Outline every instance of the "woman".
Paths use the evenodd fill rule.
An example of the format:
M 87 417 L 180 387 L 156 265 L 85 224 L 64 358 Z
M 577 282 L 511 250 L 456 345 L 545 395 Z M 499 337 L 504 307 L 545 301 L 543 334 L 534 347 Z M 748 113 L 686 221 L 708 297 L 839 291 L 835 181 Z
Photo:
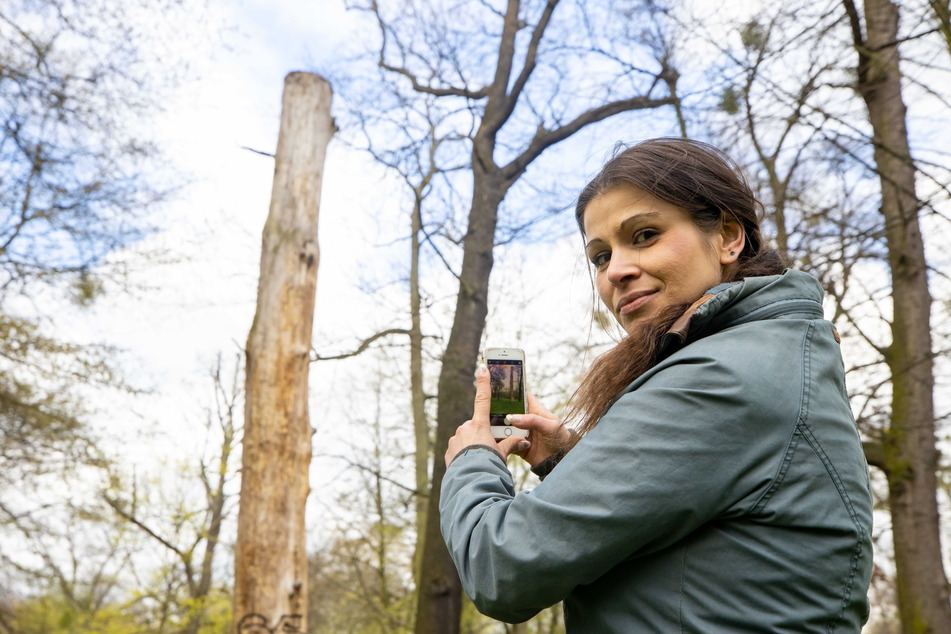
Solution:
M 739 170 L 724 154 L 706 144 L 682 139 L 656 139 L 630 147 L 613 158 L 579 196 L 576 212 L 601 299 L 629 336 L 596 361 L 573 398 L 568 415 L 579 423 L 572 433 L 532 398 L 528 414 L 511 421 L 530 432 L 530 438 L 493 441 L 488 424 L 489 374 L 480 372 L 473 419 L 461 425 L 449 446 L 440 502 L 442 532 L 467 592 L 481 612 L 503 621 L 520 622 L 563 599 L 568 632 L 699 632 L 859 632 L 868 614 L 867 590 L 871 574 L 871 501 L 868 471 L 845 390 L 843 365 L 834 326 L 822 318 L 822 289 L 810 275 L 783 268 L 780 258 L 762 243 L 756 213 L 758 205 Z M 519 453 L 545 478 L 533 491 L 516 494 L 504 458 Z

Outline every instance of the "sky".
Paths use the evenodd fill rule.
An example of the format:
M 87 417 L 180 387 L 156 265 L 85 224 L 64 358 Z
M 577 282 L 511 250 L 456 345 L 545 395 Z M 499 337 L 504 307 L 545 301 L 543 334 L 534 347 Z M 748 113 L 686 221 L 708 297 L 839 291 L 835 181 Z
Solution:
M 168 466 L 191 459 L 204 443 L 204 413 L 214 407 L 209 374 L 219 354 L 229 367 L 244 360 L 240 355 L 254 314 L 261 236 L 269 205 L 273 160 L 254 151 L 273 152 L 277 142 L 283 79 L 288 72 L 326 66 L 359 36 L 355 16 L 345 10 L 344 0 L 210 0 L 209 25 L 225 25 L 224 34 L 213 33 L 190 61 L 195 79 L 183 84 L 153 123 L 177 171 L 188 181 L 162 212 L 159 232 L 129 252 L 115 255 L 130 262 L 132 292 L 109 292 L 91 309 L 69 314 L 70 328 L 78 339 L 113 344 L 131 383 L 147 392 L 133 396 L 110 394 L 100 400 L 95 421 L 114 454 L 140 474 L 167 473 Z M 320 209 L 319 261 L 314 346 L 323 354 L 343 353 L 380 328 L 405 325 L 405 293 L 397 284 L 374 288 L 372 271 L 391 267 L 398 236 L 409 228 L 381 224 L 380 218 L 399 218 L 399 186 L 365 156 L 335 140 L 328 150 Z M 540 333 L 587 332 L 592 301 L 590 284 L 573 235 L 553 243 L 545 257 L 516 245 L 499 251 L 493 282 L 517 295 L 517 314 L 496 297 L 490 297 L 489 345 L 526 347 L 529 391 L 536 359 L 555 365 Z M 315 536 L 321 535 L 321 517 L 354 474 L 336 455 L 352 453 L 352 448 L 367 440 L 347 422 L 377 405 L 371 402 L 352 403 L 375 378 L 359 376 L 356 362 L 323 362 L 312 365 L 311 424 L 316 428 L 310 521 Z M 608 138 L 602 148 L 588 149 L 590 163 L 597 164 L 616 139 Z M 432 290 L 445 307 L 456 291 L 449 284 L 444 291 Z M 390 394 L 393 407 L 408 395 Z M 410 474 L 396 475 L 409 484 Z M 400 383 L 389 379 L 387 390 Z
M 189 60 L 192 76 L 177 88 L 151 125 L 183 184 L 155 219 L 160 231 L 112 259 L 129 263 L 128 292 L 114 287 L 90 309 L 68 316 L 77 339 L 112 344 L 132 385 L 146 392 L 133 397 L 111 394 L 98 407 L 98 421 L 103 437 L 115 443 L 113 451 L 130 461 L 145 464 L 168 456 L 184 456 L 202 442 L 204 411 L 213 406 L 210 372 L 219 354 L 230 367 L 245 342 L 254 312 L 262 230 L 269 206 L 273 160 L 254 151 L 273 153 L 276 148 L 283 80 L 288 72 L 312 68 L 316 61 L 332 56 L 348 15 L 338 0 L 279 2 L 245 0 L 213 3 L 206 18 L 210 30 L 221 24 L 224 30 L 207 33 L 217 44 L 195 46 L 202 54 Z M 340 310 L 320 310 L 362 301 L 352 275 L 340 272 L 342 236 L 356 231 L 353 207 L 369 208 L 376 187 L 346 185 L 347 172 L 368 174 L 377 182 L 383 177 L 366 159 L 334 144 L 328 155 L 321 207 L 321 258 L 318 306 L 319 319 L 332 331 Z M 372 248 L 361 239 L 360 249 Z
M 164 210 L 159 222 L 162 230 L 128 253 L 116 255 L 131 262 L 132 293 L 109 292 L 93 309 L 71 316 L 78 338 L 115 344 L 131 382 L 149 393 L 108 399 L 99 406 L 98 423 L 124 460 L 159 469 L 170 460 L 187 459 L 203 441 L 204 412 L 214 406 L 209 374 L 219 354 L 230 365 L 244 362 L 240 355 L 254 314 L 261 234 L 268 209 L 274 161 L 254 151 L 273 152 L 276 147 L 283 79 L 288 72 L 326 66 L 360 35 L 356 16 L 345 10 L 344 0 L 212 1 L 208 23 L 225 25 L 224 35 L 211 34 L 190 60 L 195 78 L 182 85 L 154 123 L 175 166 L 188 182 Z M 337 141 L 328 149 L 320 210 L 320 245 L 314 345 L 323 354 L 345 353 L 378 329 L 405 325 L 405 292 L 397 283 L 377 287 L 371 271 L 392 268 L 399 237 L 409 228 L 381 223 L 380 218 L 400 218 L 398 185 L 366 157 Z M 527 341 L 529 390 L 536 358 L 552 366 L 551 355 L 538 333 L 587 332 L 592 301 L 590 284 L 573 235 L 554 243 L 545 258 L 516 245 L 500 251 L 492 283 L 509 288 L 518 298 L 517 318 L 498 297 L 490 297 L 490 345 L 506 347 Z M 312 482 L 317 490 L 338 477 L 347 466 L 326 456 L 345 453 L 362 439 L 345 422 L 373 403 L 353 403 L 354 388 L 372 384 L 373 376 L 355 377 L 355 363 L 313 363 L 311 424 L 318 430 Z M 591 164 L 599 162 L 614 138 L 604 140 L 605 147 L 588 149 Z M 447 306 L 456 292 L 450 283 L 443 291 L 430 289 Z M 392 394 L 393 407 L 407 396 Z
M 221 45 L 203 45 L 190 61 L 194 77 L 177 91 L 153 124 L 175 168 L 187 181 L 157 219 L 162 230 L 115 259 L 129 261 L 131 292 L 109 292 L 92 308 L 68 317 L 79 339 L 113 344 L 131 383 L 146 392 L 135 396 L 109 395 L 98 405 L 97 423 L 112 452 L 138 474 L 161 473 L 177 462 L 187 462 L 203 444 L 205 412 L 213 408 L 213 393 L 209 374 L 220 354 L 228 368 L 244 361 L 240 354 L 254 315 L 261 235 L 269 203 L 274 160 L 257 152 L 275 152 L 283 81 L 287 73 L 326 65 L 347 46 L 355 16 L 345 11 L 342 0 L 245 1 L 213 5 L 209 23 L 226 25 Z M 398 283 L 375 287 L 375 270 L 392 270 L 394 254 L 409 247 L 397 241 L 409 228 L 380 222 L 380 218 L 400 218 L 398 185 L 366 156 L 334 140 L 327 153 L 320 209 L 318 274 L 314 345 L 323 354 L 345 353 L 378 329 L 406 326 L 407 292 Z M 592 293 L 575 236 L 553 244 L 547 256 L 527 255 L 516 246 L 500 250 L 494 282 L 517 286 L 520 308 L 516 319 L 503 314 L 501 301 L 492 306 L 497 336 L 528 337 L 521 324 L 532 323 L 532 332 L 564 333 L 566 321 L 586 333 Z M 347 464 L 331 456 L 350 453 L 363 432 L 341 423 L 356 418 L 373 403 L 353 403 L 354 392 L 372 384 L 373 376 L 361 376 L 357 362 L 323 362 L 312 365 L 311 423 L 317 430 L 311 486 L 322 491 L 347 471 Z M 456 289 L 450 282 L 444 290 L 430 289 L 444 305 L 452 302 Z M 408 397 L 403 393 L 392 395 L 393 408 Z M 528 350 L 529 390 L 534 351 Z M 513 346 L 511 337 L 495 345 Z

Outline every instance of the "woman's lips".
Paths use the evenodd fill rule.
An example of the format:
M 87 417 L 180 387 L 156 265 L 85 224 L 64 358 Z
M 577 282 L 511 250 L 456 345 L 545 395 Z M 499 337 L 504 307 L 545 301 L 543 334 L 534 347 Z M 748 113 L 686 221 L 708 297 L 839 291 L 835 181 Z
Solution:
M 639 291 L 625 296 L 618 302 L 618 314 L 622 316 L 628 315 L 637 310 L 651 299 L 657 291 Z

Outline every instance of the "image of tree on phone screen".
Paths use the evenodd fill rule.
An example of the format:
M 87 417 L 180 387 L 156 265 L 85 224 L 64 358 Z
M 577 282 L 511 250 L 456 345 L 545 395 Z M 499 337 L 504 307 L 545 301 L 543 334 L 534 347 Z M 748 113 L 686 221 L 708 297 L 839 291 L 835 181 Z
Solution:
M 503 424 L 505 414 L 519 414 L 524 413 L 524 384 L 522 378 L 523 369 L 521 363 L 488 363 L 491 381 L 491 423 L 496 425 Z

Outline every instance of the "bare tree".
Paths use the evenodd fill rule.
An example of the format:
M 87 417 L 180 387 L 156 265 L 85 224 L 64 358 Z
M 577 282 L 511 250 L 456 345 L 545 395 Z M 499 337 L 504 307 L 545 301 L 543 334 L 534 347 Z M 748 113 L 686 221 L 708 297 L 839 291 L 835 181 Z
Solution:
M 47 631 L 69 621 L 77 630 L 94 631 L 115 620 L 115 605 L 122 599 L 123 581 L 132 569 L 131 561 L 137 541 L 129 537 L 127 528 L 107 517 L 87 501 L 77 499 L 74 503 L 50 505 L 42 512 L 35 512 L 17 523 L 4 540 L 5 545 L 16 552 L 17 557 L 4 556 L 4 595 L 0 601 L 0 632 L 23 633 Z M 81 486 L 73 484 L 73 493 L 83 490 Z
M 923 86 L 924 78 L 948 72 L 924 43 L 927 8 L 919 5 L 908 34 L 899 31 L 899 8 L 889 2 L 868 1 L 861 7 L 848 2 L 796 3 L 771 7 L 736 28 L 743 49 L 723 48 L 722 85 L 716 101 L 718 134 L 737 156 L 746 156 L 769 206 L 778 246 L 800 266 L 817 274 L 835 305 L 835 315 L 859 355 L 851 355 L 850 392 L 859 423 L 866 437 L 866 457 L 886 476 L 892 523 L 891 529 L 896 567 L 897 599 L 904 631 L 945 631 L 949 606 L 947 584 L 942 564 L 936 481 L 937 460 L 933 360 L 940 352 L 931 339 L 931 295 L 919 216 L 946 196 L 946 167 L 912 158 L 897 48 L 913 46 L 917 55 L 916 80 L 904 80 L 906 86 L 946 107 L 946 95 L 938 80 Z M 916 182 L 933 184 L 930 199 L 918 196 Z M 843 52 L 852 49 L 859 61 L 852 66 Z M 878 569 L 876 584 L 887 577 Z M 891 279 L 879 274 L 887 266 Z
M 0 288 L 4 294 L 67 278 L 72 281 L 77 300 L 90 301 L 98 289 L 97 279 L 104 255 L 141 237 L 152 223 L 148 215 L 167 192 L 149 174 L 161 166 L 155 143 L 127 122 L 153 112 L 173 73 L 159 61 L 172 30 L 186 33 L 178 0 L 162 0 L 156 3 L 134 1 L 14 0 L 0 9 L 0 35 L 7 44 L 0 56 L 0 157 L 6 169 L 0 187 Z
M 892 339 L 885 356 L 891 375 L 892 390 L 890 426 L 882 438 L 884 462 L 881 466 L 888 477 L 898 584 L 897 595 L 904 633 L 951 631 L 951 600 L 941 552 L 936 473 L 938 462 L 935 431 L 933 353 L 930 318 L 932 299 L 928 282 L 928 269 L 918 216 L 923 206 L 916 193 L 916 169 L 909 144 L 899 65 L 899 7 L 889 0 L 865 0 L 864 19 L 853 0 L 843 0 L 857 54 L 857 89 L 867 107 L 873 134 L 874 159 L 881 185 L 882 209 L 891 278 L 893 315 L 891 327 Z
M 104 462 L 87 423 L 91 412 L 89 391 L 107 386 L 126 389 L 115 368 L 116 351 L 106 346 L 79 344 L 66 340 L 42 298 L 85 306 L 92 302 L 115 271 L 105 261 L 112 252 L 141 238 L 154 224 L 154 214 L 173 180 L 163 166 L 161 153 L 144 122 L 159 109 L 163 97 L 174 84 L 176 64 L 158 63 L 163 54 L 175 50 L 188 18 L 179 0 L 141 1 L 11 0 L 0 8 L 0 163 L 4 167 L 0 176 L 0 532 L 38 512 L 39 500 L 11 494 L 54 471 Z
M 215 411 L 206 413 L 206 440 L 214 445 L 201 456 L 193 477 L 200 483 L 203 494 L 198 505 L 188 500 L 180 501 L 171 508 L 158 504 L 139 494 L 138 485 L 123 486 L 116 477 L 111 490 L 104 492 L 104 499 L 119 517 L 140 531 L 174 558 L 175 564 L 166 576 L 170 579 L 181 579 L 187 599 L 182 606 L 173 593 L 166 592 L 159 601 L 184 621 L 181 631 L 190 634 L 197 634 L 207 621 L 208 604 L 216 587 L 216 558 L 223 525 L 229 514 L 229 484 L 237 476 L 233 455 L 240 442 L 241 427 L 240 404 L 242 396 L 240 364 L 236 358 L 230 377 L 224 375 L 221 356 L 211 374 L 214 389 Z M 217 578 L 217 589 L 224 587 L 226 579 Z
M 413 579 L 407 572 L 412 568 L 414 512 L 410 511 L 417 491 L 391 476 L 398 471 L 408 452 L 394 438 L 412 437 L 404 424 L 403 412 L 393 408 L 393 394 L 405 388 L 405 377 L 387 371 L 403 361 L 391 358 L 391 350 L 383 349 L 374 354 L 376 370 L 364 371 L 367 383 L 354 388 L 365 394 L 366 414 L 341 413 L 357 441 L 346 455 L 317 455 L 318 460 L 343 462 L 346 466 L 335 479 L 348 478 L 355 484 L 337 499 L 320 500 L 324 529 L 331 531 L 325 545 L 311 556 L 311 593 L 309 625 L 311 632 L 368 631 L 384 633 L 406 632 L 411 626 L 413 603 Z
M 455 427 L 469 416 L 473 391 L 472 381 L 488 306 L 488 286 L 503 200 L 543 152 L 589 126 L 620 114 L 672 105 L 677 74 L 669 64 L 667 52 L 632 46 L 622 10 L 634 13 L 641 5 L 637 2 L 616 2 L 590 13 L 585 3 L 549 1 L 453 4 L 437 3 L 398 3 L 398 10 L 374 1 L 360 5 L 379 25 L 378 67 L 385 78 L 401 82 L 404 100 L 433 99 L 451 118 L 461 142 L 444 151 L 460 153 L 460 145 L 468 149 L 471 182 L 458 188 L 472 192 L 463 226 L 461 263 L 456 273 L 459 283 L 453 323 L 447 340 L 438 381 L 438 401 L 430 500 L 437 500 L 445 467 L 440 458 Z M 456 633 L 459 627 L 461 587 L 439 534 L 437 513 L 429 512 L 424 540 L 415 631 Z

